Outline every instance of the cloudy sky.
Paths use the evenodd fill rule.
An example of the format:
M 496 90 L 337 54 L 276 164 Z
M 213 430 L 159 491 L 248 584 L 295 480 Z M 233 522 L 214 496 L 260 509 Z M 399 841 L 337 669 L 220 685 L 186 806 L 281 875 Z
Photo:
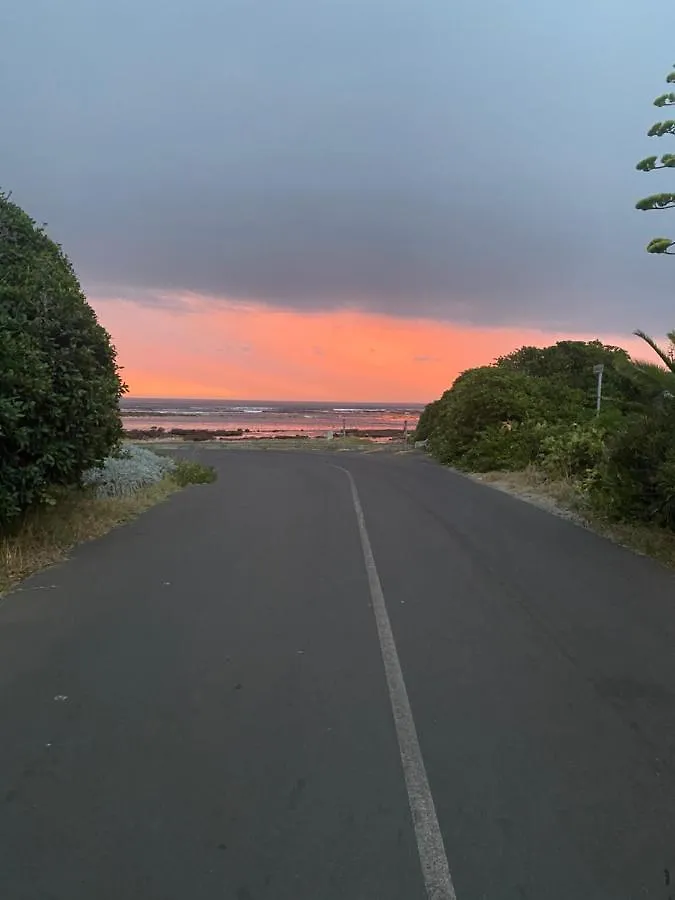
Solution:
M 101 319 L 112 332 L 134 394 L 426 400 L 444 389 L 458 371 L 528 340 L 543 342 L 553 335 L 601 336 L 627 345 L 635 326 L 660 334 L 675 326 L 672 261 L 643 252 L 648 238 L 675 230 L 666 213 L 639 213 L 632 208 L 639 196 L 673 188 L 667 173 L 637 174 L 636 160 L 674 148 L 645 135 L 660 111 L 651 106 L 674 60 L 675 8 L 646 0 L 300 0 L 33 0 L 1 7 L 0 184 L 65 246 Z

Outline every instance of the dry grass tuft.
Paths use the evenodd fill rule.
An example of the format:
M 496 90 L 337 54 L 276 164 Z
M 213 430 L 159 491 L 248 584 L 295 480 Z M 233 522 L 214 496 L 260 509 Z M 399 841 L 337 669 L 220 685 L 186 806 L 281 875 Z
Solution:
M 0 595 L 24 578 L 65 558 L 76 544 L 102 536 L 116 526 L 133 519 L 152 506 L 164 500 L 180 487 L 173 478 L 166 478 L 160 482 L 146 487 L 131 496 L 100 499 L 95 498 L 91 490 L 65 489 L 56 494 L 54 506 L 46 506 L 28 511 L 7 531 L 0 534 Z
M 511 472 L 503 472 L 499 471 L 473 475 L 474 479 L 490 485 L 567 518 L 581 520 L 586 518 L 583 500 L 575 484 L 570 480 L 559 479 L 555 480 L 549 478 L 542 472 L 534 467 L 529 467 L 523 471 Z
M 667 566 L 675 568 L 675 533 L 661 528 L 641 524 L 611 523 L 593 516 L 588 523 L 593 530 L 617 543 L 638 553 L 655 559 Z
M 366 438 L 348 437 L 330 440 L 315 438 L 287 438 L 281 439 L 261 438 L 197 442 L 192 445 L 197 451 L 235 451 L 239 450 L 276 451 L 302 451 L 331 452 L 350 450 L 368 452 L 402 451 L 409 448 L 401 441 L 385 441 L 381 443 Z M 177 442 L 157 441 L 151 444 L 153 452 L 175 449 Z M 190 442 L 183 442 L 180 447 L 190 446 Z
M 512 494 L 556 514 L 577 521 L 599 534 L 637 553 L 651 557 L 670 567 L 675 567 L 675 533 L 658 527 L 641 524 L 618 523 L 609 521 L 590 510 L 577 486 L 570 480 L 548 478 L 544 473 L 534 467 L 518 472 L 493 472 L 471 476 L 475 479 Z

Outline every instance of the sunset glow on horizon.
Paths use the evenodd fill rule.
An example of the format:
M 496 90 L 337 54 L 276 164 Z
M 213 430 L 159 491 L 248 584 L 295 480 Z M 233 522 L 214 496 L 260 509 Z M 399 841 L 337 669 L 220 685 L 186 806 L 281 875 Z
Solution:
M 650 359 L 650 349 L 630 335 L 638 327 L 658 339 L 672 328 L 672 267 L 644 251 L 658 224 L 634 206 L 649 188 L 635 163 L 649 152 L 650 100 L 662 85 L 675 27 L 675 11 L 653 0 L 570 4 L 406 2 L 318 3 L 314 0 L 264 4 L 199 0 L 191 5 L 148 0 L 141 4 L 38 3 L 13 4 L 3 51 L 7 71 L 19 71 L 30 57 L 32 77 L 17 80 L 4 96 L 3 189 L 67 252 L 83 288 L 113 338 L 131 395 L 159 397 L 424 402 L 439 396 L 460 372 L 527 344 L 546 345 L 562 338 L 600 339 Z M 621 111 L 607 124 L 608 96 L 620 98 Z
M 302 312 L 254 303 L 238 303 L 184 294 L 167 307 L 144 305 L 128 300 L 90 300 L 102 324 L 111 332 L 131 397 L 222 399 L 337 400 L 424 403 L 438 397 L 463 369 L 491 363 L 496 357 L 526 344 L 543 346 L 564 339 L 592 340 L 596 338 L 623 347 L 638 357 L 645 356 L 645 347 L 638 339 L 615 335 L 584 334 L 520 328 L 480 328 L 421 318 L 407 318 L 350 310 Z

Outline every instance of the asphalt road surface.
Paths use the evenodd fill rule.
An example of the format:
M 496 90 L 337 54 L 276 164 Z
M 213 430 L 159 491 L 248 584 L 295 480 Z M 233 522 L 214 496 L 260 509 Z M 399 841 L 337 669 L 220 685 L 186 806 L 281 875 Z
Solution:
M 217 484 L 190 488 L 102 539 L 78 549 L 70 561 L 29 580 L 0 606 L 0 897 L 4 900 L 382 900 L 634 900 L 675 897 L 675 575 L 564 520 L 410 455 L 201 450 L 220 470 Z

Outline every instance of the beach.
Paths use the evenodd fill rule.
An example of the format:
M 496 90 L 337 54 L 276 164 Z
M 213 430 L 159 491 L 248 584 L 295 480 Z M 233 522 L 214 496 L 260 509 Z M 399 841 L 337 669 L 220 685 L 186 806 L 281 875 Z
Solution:
M 328 434 L 342 434 L 379 439 L 394 438 L 413 431 L 423 408 L 423 404 L 351 403 L 215 400 L 140 398 L 125 397 L 120 404 L 125 432 L 134 438 L 159 434 L 186 437 L 210 434 L 223 439 L 241 439 L 299 437 L 324 437 Z

